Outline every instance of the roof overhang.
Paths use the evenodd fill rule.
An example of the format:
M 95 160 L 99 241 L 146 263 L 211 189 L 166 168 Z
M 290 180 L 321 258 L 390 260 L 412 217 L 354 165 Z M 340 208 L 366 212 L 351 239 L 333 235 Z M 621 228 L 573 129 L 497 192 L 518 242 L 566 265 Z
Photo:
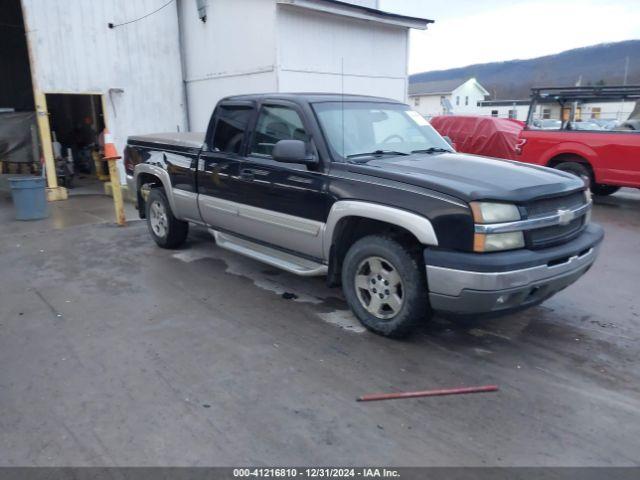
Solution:
M 275 0 L 279 4 L 292 6 L 352 18 L 407 28 L 411 28 L 423 30 L 427 29 L 428 23 L 435 23 L 432 20 L 395 14 L 372 8 L 351 4 L 343 1 L 335 0 Z

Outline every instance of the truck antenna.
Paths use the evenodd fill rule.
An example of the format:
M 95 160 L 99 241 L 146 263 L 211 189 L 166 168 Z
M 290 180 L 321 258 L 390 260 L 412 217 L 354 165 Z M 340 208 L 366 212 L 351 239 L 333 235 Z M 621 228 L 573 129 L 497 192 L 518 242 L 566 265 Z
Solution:
M 345 157 L 345 136 L 344 113 L 344 57 L 341 57 L 341 114 L 342 136 L 342 156 Z

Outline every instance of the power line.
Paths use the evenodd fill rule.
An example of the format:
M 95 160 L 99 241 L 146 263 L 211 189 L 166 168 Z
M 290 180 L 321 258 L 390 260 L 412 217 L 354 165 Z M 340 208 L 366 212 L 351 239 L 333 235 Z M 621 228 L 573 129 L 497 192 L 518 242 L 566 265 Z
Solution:
M 166 7 L 174 1 L 175 0 L 169 0 L 169 1 L 157 9 L 143 16 L 136 19 L 121 23 L 120 24 L 108 23 L 108 27 L 111 29 L 121 26 L 133 23 L 148 17 L 158 12 Z

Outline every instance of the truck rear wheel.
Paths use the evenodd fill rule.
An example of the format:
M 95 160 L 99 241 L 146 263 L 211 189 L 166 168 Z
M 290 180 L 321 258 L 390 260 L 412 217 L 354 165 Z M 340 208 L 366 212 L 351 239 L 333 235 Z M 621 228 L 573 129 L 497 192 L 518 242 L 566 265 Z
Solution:
M 177 219 L 173 214 L 165 193 L 160 187 L 152 189 L 146 202 L 146 217 L 148 229 L 150 233 L 157 245 L 163 248 L 171 249 L 179 247 L 185 242 L 188 232 L 188 223 Z
M 342 269 L 342 284 L 345 297 L 355 315 L 366 328 L 380 335 L 396 338 L 406 336 L 421 322 L 426 320 L 429 312 L 426 280 L 423 266 L 418 256 L 390 236 L 370 235 L 359 240 L 352 245 L 345 256 Z

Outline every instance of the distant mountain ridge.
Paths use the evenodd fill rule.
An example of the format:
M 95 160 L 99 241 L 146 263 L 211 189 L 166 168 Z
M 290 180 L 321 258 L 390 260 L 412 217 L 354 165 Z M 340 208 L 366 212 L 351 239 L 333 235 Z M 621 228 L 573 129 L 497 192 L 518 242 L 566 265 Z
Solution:
M 410 75 L 409 81 L 411 85 L 427 82 L 460 80 L 460 84 L 473 76 L 491 93 L 491 99 L 529 99 L 530 88 L 534 86 L 574 86 L 580 77 L 583 86 L 599 84 L 612 85 L 621 85 L 623 81 L 626 57 L 630 57 L 627 78 L 627 85 L 640 85 L 640 39 L 620 42 L 600 44 L 592 46 L 569 50 L 556 54 L 525 60 L 515 60 L 472 65 L 446 70 L 426 72 Z

